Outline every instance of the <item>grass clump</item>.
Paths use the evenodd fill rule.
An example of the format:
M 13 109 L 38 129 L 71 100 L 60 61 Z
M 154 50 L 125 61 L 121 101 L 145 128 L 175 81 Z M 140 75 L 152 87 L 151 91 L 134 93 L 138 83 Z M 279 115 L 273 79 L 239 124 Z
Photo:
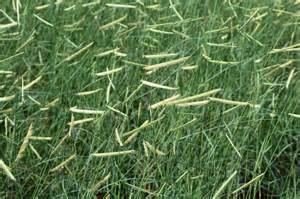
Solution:
M 300 111 L 299 102 L 300 88 L 299 73 L 300 49 L 299 30 L 300 6 L 297 0 L 282 1 L 194 0 L 107 1 L 89 1 L 85 0 L 71 1 L 57 0 L 27 1 L 2 1 L 0 9 L 0 123 L 1 127 L 0 152 L 0 198 L 29 198 L 36 197 L 59 198 L 63 197 L 78 198 L 229 198 L 299 198 L 300 177 L 299 147 Z

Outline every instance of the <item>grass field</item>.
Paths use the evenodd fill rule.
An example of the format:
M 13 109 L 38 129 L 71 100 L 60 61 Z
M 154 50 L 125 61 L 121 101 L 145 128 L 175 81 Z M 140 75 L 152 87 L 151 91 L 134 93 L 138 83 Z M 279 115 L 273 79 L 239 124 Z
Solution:
M 300 90 L 299 70 L 300 54 L 300 0 L 148 0 L 117 1 L 59 0 L 3 0 L 0 4 L 0 160 L 0 198 L 241 198 L 300 198 L 300 108 L 299 104 Z

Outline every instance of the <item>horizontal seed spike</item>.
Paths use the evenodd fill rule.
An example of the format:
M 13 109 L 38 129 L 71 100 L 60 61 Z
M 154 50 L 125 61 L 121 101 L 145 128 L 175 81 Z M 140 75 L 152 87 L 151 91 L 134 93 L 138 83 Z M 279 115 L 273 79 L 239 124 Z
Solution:
M 169 90 L 178 90 L 178 88 L 171 87 L 162 85 L 147 81 L 143 80 L 141 80 L 142 84 L 152 87 L 157 88 Z
M 134 150 L 129 150 L 127 151 L 112 152 L 102 153 L 95 153 L 91 154 L 91 156 L 98 157 L 111 157 L 115 156 L 130 155 L 134 154 L 137 152 Z
M 119 67 L 121 68 L 118 68 L 106 71 L 98 73 L 96 73 L 96 76 L 106 76 L 120 71 L 123 70 L 123 67 Z
M 300 120 L 300 114 L 289 113 L 289 116 L 296 118 L 299 118 Z
M 91 110 L 83 109 L 79 109 L 75 107 L 71 107 L 73 108 L 70 108 L 70 111 L 74 113 L 90 114 L 103 114 L 104 112 L 105 111 L 97 110 Z
M 48 141 L 52 140 L 52 137 L 48 137 L 36 136 L 30 136 L 29 138 L 30 140 L 41 141 Z
M 208 91 L 207 91 L 203 93 L 188 97 L 187 97 L 180 99 L 171 101 L 166 104 L 168 105 L 179 104 L 186 103 L 190 101 L 205 97 L 216 94 L 217 93 L 221 91 L 223 89 L 217 88 L 219 89 L 215 89 Z
M 5 102 L 13 100 L 15 97 L 15 95 L 11 95 L 11 96 L 0 97 L 0 102 Z
M 177 64 L 184 62 L 190 58 L 192 56 L 187 56 L 189 57 L 184 57 L 177 59 L 161 63 L 157 64 L 144 67 L 145 70 L 155 70 L 165 67 Z
M 95 89 L 97 90 L 85 91 L 76 93 L 75 95 L 80 96 L 84 96 L 93 94 L 98 92 L 102 90 L 103 89 Z
M 119 48 L 115 48 L 115 49 L 110 50 L 97 54 L 96 57 L 103 57 L 108 55 L 113 54 L 118 50 L 119 50 Z
M 68 125 L 72 126 L 85 123 L 90 122 L 94 120 L 94 118 L 87 118 L 85 119 L 77 120 L 69 122 Z
M 247 106 L 255 107 L 256 108 L 260 107 L 260 105 L 254 105 L 248 102 L 235 101 L 231 100 L 224 99 L 218 98 L 210 97 L 208 98 L 212 101 L 221 103 L 231 105 Z
M 13 71 L 0 70 L 0 74 L 13 74 Z
M 198 68 L 198 65 L 186 65 L 188 66 L 184 66 L 183 65 L 182 70 L 193 70 Z
M 106 5 L 107 7 L 116 8 L 127 8 L 134 9 L 137 7 L 133 5 L 120 4 L 108 3 Z
M 214 60 L 205 54 L 202 54 L 203 57 L 209 62 L 218 64 L 223 65 L 235 65 L 241 63 L 239 62 L 226 61 L 220 60 Z

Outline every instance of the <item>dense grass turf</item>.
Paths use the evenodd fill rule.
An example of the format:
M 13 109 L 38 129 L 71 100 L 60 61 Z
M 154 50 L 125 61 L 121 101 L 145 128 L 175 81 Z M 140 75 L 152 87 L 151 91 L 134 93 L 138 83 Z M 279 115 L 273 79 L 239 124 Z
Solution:
M 0 17 L 0 117 L 1 132 L 0 145 L 0 198 L 90 198 L 94 197 L 131 198 L 300 198 L 300 172 L 299 151 L 300 109 L 299 53 L 300 49 L 299 32 L 300 7 L 296 0 L 253 0 L 249 1 L 227 0 L 187 0 L 111 1 L 91 2 L 82 0 L 72 1 L 3 0 L 0 4 L 1 8 Z M 203 95 L 182 101 L 177 100 L 199 94 Z

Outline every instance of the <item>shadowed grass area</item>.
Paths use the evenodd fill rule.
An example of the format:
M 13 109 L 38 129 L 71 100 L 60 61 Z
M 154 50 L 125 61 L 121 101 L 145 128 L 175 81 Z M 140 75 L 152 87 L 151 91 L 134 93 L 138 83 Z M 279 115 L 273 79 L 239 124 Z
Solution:
M 298 198 L 300 183 L 299 141 L 300 117 L 299 97 L 300 93 L 299 69 L 300 51 L 299 33 L 300 5 L 298 0 L 279 1 L 198 0 L 100 1 L 46 1 L 25 1 L 13 0 L 0 3 L 0 161 L 0 198 L 30 198 L 35 197 L 58 198 L 238 198 Z

